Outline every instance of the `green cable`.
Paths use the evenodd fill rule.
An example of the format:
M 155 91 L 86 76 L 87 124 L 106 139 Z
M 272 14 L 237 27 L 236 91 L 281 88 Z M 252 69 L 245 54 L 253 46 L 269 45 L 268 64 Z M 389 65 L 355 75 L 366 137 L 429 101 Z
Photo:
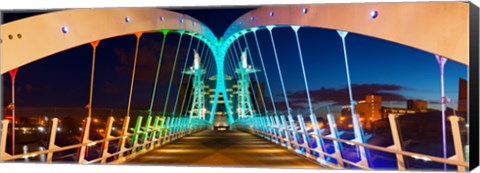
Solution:
M 183 36 L 184 31 L 178 31 L 180 32 L 180 36 L 178 44 L 177 43 L 177 48 L 175 57 L 172 71 L 171 72 L 170 80 L 169 82 L 169 86 L 167 90 L 167 94 L 165 103 L 164 105 L 163 114 L 166 114 L 167 105 L 168 105 L 169 98 L 171 87 L 171 86 L 175 72 L 177 59 L 178 59 L 178 55 L 181 43 Z
M 162 42 L 161 50 L 158 64 L 156 74 L 154 87 L 149 110 L 148 111 L 150 117 L 152 114 L 153 106 L 156 93 L 156 90 L 158 82 L 159 74 L 162 62 L 163 57 L 164 47 L 166 39 L 167 33 L 168 35 L 168 30 L 164 31 L 162 31 L 162 32 L 164 36 Z

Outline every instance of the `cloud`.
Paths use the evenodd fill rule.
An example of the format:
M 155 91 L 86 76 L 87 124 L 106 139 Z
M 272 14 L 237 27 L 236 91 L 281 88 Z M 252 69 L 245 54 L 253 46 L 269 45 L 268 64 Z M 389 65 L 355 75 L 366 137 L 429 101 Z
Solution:
M 402 91 L 406 88 L 398 85 L 382 84 L 353 84 L 352 87 L 353 96 L 354 100 L 363 100 L 367 94 L 376 94 L 382 96 L 382 101 L 405 101 L 409 99 L 402 95 L 394 92 Z M 317 103 L 326 102 L 331 102 L 335 105 L 342 105 L 349 104 L 349 96 L 348 87 L 347 86 L 340 88 L 327 88 L 323 87 L 319 89 L 313 90 L 310 91 L 311 98 L 313 104 Z M 295 92 L 286 93 L 288 94 L 289 101 L 292 108 L 299 107 L 303 107 L 308 104 L 307 99 L 307 95 L 305 91 L 297 91 Z

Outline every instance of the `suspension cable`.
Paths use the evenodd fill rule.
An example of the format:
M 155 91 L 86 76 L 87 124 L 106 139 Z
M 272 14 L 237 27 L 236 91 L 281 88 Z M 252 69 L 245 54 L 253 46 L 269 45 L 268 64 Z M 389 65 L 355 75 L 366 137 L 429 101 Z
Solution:
M 265 78 L 269 93 L 272 103 L 273 108 L 274 110 L 274 114 L 278 116 L 275 104 L 273 95 L 271 89 L 268 77 L 266 68 L 265 67 L 261 50 L 259 44 L 258 39 L 256 34 L 256 30 L 253 31 L 253 32 L 256 44 L 257 50 L 258 50 L 261 62 L 264 73 Z
M 173 114 L 174 116 L 177 109 L 178 101 L 179 97 L 183 82 L 184 77 L 184 73 L 182 71 L 181 74 L 181 79 L 179 84 L 179 88 L 177 94 L 174 107 L 172 115 Z M 184 63 L 183 69 L 182 70 L 186 69 L 186 66 L 188 62 L 189 58 L 190 51 L 194 36 L 191 36 L 189 43 L 189 45 L 187 51 L 186 59 Z M 181 116 L 181 111 L 180 114 Z
M 163 114 L 166 114 L 166 111 L 169 99 L 171 87 L 173 79 L 175 73 L 177 58 L 178 60 L 178 55 L 184 32 L 185 31 L 180 31 L 180 36 L 179 41 L 177 45 L 177 49 L 176 52 L 172 69 L 169 84 L 169 86 L 167 90 L 166 100 L 164 105 Z M 172 116 L 174 116 L 173 114 Z
M 268 111 L 266 107 L 266 106 L 262 90 L 261 89 L 261 88 L 258 77 L 257 73 L 254 73 L 255 78 L 257 82 L 257 87 L 260 93 L 261 98 L 262 100 L 263 106 L 265 110 L 265 113 L 269 112 Z M 247 51 L 248 53 L 253 66 L 256 67 L 254 62 L 253 59 L 250 49 L 246 36 L 246 35 L 243 37 L 246 44 L 246 46 L 249 51 Z
M 94 41 L 96 42 L 92 42 L 91 44 L 93 48 L 92 61 L 91 73 L 90 88 L 89 95 L 88 112 L 88 117 L 91 117 L 92 113 L 93 91 L 94 82 L 95 66 L 96 53 L 97 47 L 100 41 Z
M 298 33 L 298 31 L 300 28 L 300 26 L 291 26 L 294 31 L 296 38 L 297 45 L 299 53 L 299 55 L 301 63 L 302 70 L 304 79 L 306 90 L 308 101 L 310 113 L 311 115 L 313 114 L 313 110 L 311 100 L 309 88 L 308 86 L 306 74 L 304 64 L 303 57 L 300 44 Z
M 289 104 L 287 95 L 284 83 L 283 78 L 281 71 L 281 69 L 279 63 L 278 57 L 275 45 L 272 32 L 273 28 L 273 26 L 268 26 L 267 28 L 270 34 L 270 36 L 274 52 L 276 63 L 279 75 L 282 88 L 286 105 L 287 111 L 289 116 L 290 114 L 291 116 L 291 110 Z
M 139 33 L 135 33 L 136 39 L 136 44 L 134 57 L 134 61 L 132 73 L 130 89 L 128 102 L 127 109 L 127 117 L 130 116 L 130 112 L 131 104 L 132 94 L 134 85 L 134 81 L 135 77 L 136 68 L 138 53 L 139 44 L 140 38 L 142 34 L 141 32 L 137 32 Z
M 149 109 L 148 111 L 150 117 L 152 114 L 153 108 L 156 92 L 158 82 L 159 74 L 162 62 L 163 56 L 164 47 L 166 39 L 166 37 L 168 33 L 168 30 L 167 32 L 163 32 L 163 38 L 160 52 L 159 59 L 157 67 L 156 75 L 153 89 L 152 96 Z

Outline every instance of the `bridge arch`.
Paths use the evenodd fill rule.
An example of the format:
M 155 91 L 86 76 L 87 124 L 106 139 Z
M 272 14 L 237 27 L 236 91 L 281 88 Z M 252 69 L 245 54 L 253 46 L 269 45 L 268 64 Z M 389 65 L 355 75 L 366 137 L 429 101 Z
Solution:
M 217 39 L 211 30 L 201 22 L 187 15 L 166 10 L 151 8 L 110 8 L 108 9 L 75 9 L 48 13 L 27 18 L 1 25 L 1 56 L 1 74 L 61 51 L 92 42 L 118 36 L 127 35 L 139 32 L 156 32 L 160 30 L 182 30 L 189 34 L 203 41 L 214 53 L 217 45 Z
M 378 38 L 420 49 L 458 62 L 469 66 L 469 4 L 462 2 L 419 2 L 417 3 L 374 3 L 352 4 L 327 4 L 305 5 L 267 6 L 250 11 L 234 21 L 224 34 L 223 47 L 220 52 L 226 51 L 230 45 L 238 38 L 243 35 L 257 29 L 263 29 L 267 26 L 273 25 L 278 27 L 295 25 L 296 26 L 323 28 L 346 31 Z

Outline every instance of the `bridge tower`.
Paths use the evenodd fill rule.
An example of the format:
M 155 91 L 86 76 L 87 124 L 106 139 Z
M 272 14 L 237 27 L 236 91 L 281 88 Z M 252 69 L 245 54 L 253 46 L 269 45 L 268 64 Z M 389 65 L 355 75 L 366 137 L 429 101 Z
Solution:
M 249 86 L 250 80 L 250 76 L 248 76 L 252 73 L 255 73 L 260 71 L 259 69 L 253 68 L 247 63 L 247 53 L 248 49 L 244 49 L 246 50 L 242 52 L 241 57 L 241 62 L 239 62 L 239 65 L 235 72 L 239 74 L 240 75 L 238 75 L 240 79 L 236 82 L 238 82 L 237 86 L 238 102 L 237 111 L 238 115 L 238 119 L 244 119 L 253 117 L 254 111 L 253 113 L 252 102 L 250 96 Z
M 188 69 L 183 71 L 184 74 L 193 75 L 193 98 L 191 110 L 189 111 L 190 119 L 198 119 L 205 120 L 205 111 L 206 113 L 205 104 L 205 103 L 204 83 L 202 79 L 202 76 L 205 72 L 200 63 L 200 57 L 198 53 L 194 50 L 194 62 L 193 66 Z

